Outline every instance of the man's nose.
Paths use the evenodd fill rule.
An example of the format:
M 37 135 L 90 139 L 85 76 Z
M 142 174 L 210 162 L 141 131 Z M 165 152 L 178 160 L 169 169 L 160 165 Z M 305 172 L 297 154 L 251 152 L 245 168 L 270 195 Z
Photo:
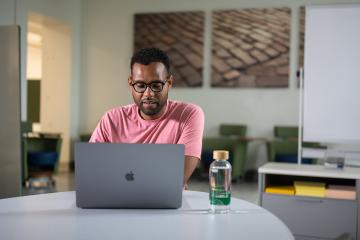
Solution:
M 143 94 L 145 96 L 153 96 L 154 94 L 152 90 L 151 91 L 150 86 L 148 86 Z

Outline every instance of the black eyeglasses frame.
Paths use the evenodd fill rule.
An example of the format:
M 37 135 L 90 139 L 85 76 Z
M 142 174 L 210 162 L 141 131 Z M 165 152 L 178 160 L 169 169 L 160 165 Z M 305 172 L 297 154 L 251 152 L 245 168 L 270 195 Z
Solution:
M 131 84 L 131 85 L 133 88 L 135 92 L 139 93 L 143 93 L 148 89 L 146 88 L 150 88 L 151 91 L 155 93 L 163 92 L 162 91 L 163 89 L 165 84 L 166 84 L 168 80 L 168 76 L 165 81 L 156 81 L 146 84 L 148 83 L 142 82 L 136 82 Z M 135 85 L 139 83 L 144 84 L 146 86 L 144 90 L 142 91 L 140 91 L 136 90 Z M 158 84 L 160 83 L 162 85 L 161 90 L 154 90 L 152 86 L 154 84 Z

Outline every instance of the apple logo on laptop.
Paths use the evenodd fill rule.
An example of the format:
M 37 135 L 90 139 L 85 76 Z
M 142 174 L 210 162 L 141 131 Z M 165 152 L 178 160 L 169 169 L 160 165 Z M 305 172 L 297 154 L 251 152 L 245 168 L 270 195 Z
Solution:
M 125 178 L 127 181 L 134 181 L 134 174 L 131 170 L 129 173 L 126 173 Z

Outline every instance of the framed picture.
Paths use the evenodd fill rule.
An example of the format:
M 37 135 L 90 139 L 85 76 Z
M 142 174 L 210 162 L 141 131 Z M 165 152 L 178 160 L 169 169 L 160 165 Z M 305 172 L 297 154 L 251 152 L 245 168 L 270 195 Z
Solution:
M 255 9 L 227 10 L 214 11 L 212 17 L 212 70 L 211 87 L 218 87 L 257 88 L 283 88 L 288 87 L 289 81 L 289 59 L 290 37 L 291 8 L 257 8 Z
M 166 13 L 143 13 L 135 14 L 135 23 L 134 50 L 136 51 L 142 48 L 149 47 L 156 47 L 166 52 L 169 56 L 171 63 L 171 74 L 173 74 L 175 79 L 174 83 L 174 87 L 199 87 L 203 85 L 203 78 L 202 74 L 203 68 L 203 46 L 204 24 L 204 12 L 168 12 Z

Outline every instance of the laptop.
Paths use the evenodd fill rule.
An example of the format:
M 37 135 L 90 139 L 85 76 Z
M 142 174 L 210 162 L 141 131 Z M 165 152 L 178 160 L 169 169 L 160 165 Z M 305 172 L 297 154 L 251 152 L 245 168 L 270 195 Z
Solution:
M 184 145 L 178 144 L 130 144 L 108 143 L 77 143 L 75 146 L 75 173 L 76 195 L 76 206 L 82 208 L 131 208 L 154 209 L 173 209 L 180 208 L 182 203 L 183 178 L 184 168 Z

